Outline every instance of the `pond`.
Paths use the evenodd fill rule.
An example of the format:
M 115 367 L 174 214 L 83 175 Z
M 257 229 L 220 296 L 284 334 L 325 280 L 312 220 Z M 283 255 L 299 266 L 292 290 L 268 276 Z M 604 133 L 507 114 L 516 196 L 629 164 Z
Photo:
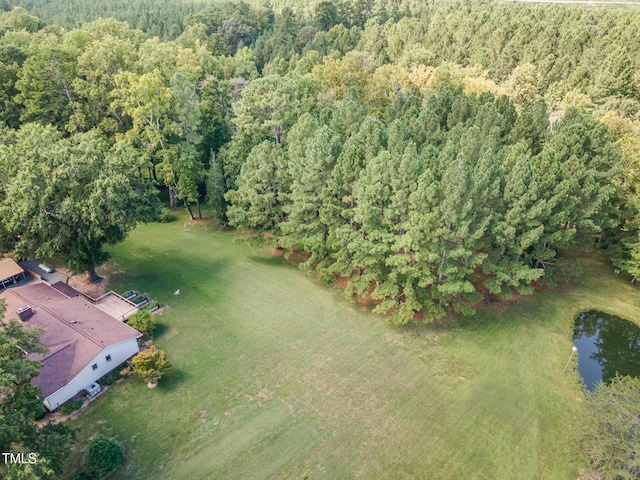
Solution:
M 574 328 L 574 344 L 578 351 L 578 370 L 587 388 L 592 391 L 600 381 L 607 382 L 614 378 L 616 374 L 640 377 L 640 327 L 633 323 L 616 316 L 597 311 L 588 311 L 580 314 L 576 320 Z

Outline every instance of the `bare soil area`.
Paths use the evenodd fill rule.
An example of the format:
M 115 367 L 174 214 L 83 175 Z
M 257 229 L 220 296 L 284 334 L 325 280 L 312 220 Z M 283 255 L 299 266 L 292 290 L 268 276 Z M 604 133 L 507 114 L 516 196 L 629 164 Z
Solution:
M 64 268 L 56 268 L 59 272 L 65 275 L 69 278 L 68 285 L 74 288 L 82 293 L 95 299 L 105 294 L 108 290 L 108 284 L 109 276 L 107 275 L 108 269 L 104 267 L 99 267 L 97 270 L 98 274 L 102 279 L 96 283 L 92 283 L 90 282 L 86 273 L 80 274 L 74 274 L 70 271 Z

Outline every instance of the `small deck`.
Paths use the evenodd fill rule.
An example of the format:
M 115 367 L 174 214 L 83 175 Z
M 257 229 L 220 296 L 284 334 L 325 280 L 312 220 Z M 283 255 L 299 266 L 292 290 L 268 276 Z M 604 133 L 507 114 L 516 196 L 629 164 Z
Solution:
M 136 306 L 118 295 L 114 292 L 109 292 L 94 301 L 95 306 L 111 316 L 121 321 L 124 321 L 138 310 Z

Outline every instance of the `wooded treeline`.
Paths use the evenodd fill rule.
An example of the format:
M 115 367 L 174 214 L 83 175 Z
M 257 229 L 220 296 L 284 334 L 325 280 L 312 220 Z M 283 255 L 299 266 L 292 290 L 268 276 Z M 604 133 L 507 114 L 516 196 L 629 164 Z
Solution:
M 263 129 L 260 142 L 250 150 L 236 180 L 236 188 L 226 195 L 231 204 L 227 212 L 232 225 L 272 231 L 279 246 L 304 250 L 311 255 L 305 266 L 329 279 L 348 277 L 347 295 L 368 296 L 379 303 L 375 310 L 390 314 L 393 321 L 404 324 L 421 311 L 427 321 L 442 317 L 449 308 L 468 314 L 476 302 L 493 296 L 510 297 L 512 291 L 531 293 L 536 280 L 552 281 L 572 268 L 569 252 L 580 252 L 592 245 L 595 235 L 616 220 L 611 201 L 615 198 L 619 159 L 618 151 L 609 138 L 606 126 L 574 108 L 568 110 L 549 135 L 548 112 L 543 101 L 534 102 L 519 115 L 510 100 L 487 93 L 468 96 L 460 88 L 431 95 L 425 99 L 398 93 L 380 120 L 370 117 L 354 91 L 337 107 L 324 109 L 317 115 L 305 113 L 287 129 L 285 118 L 271 129 Z M 270 76 L 254 81 L 246 90 L 247 94 L 267 82 L 283 86 L 284 80 Z M 233 143 L 260 133 L 243 129 Z M 244 110 L 246 96 L 236 104 L 236 111 Z M 296 99 L 289 98 L 285 103 L 294 108 Z
M 638 173 L 640 92 L 638 68 L 640 11 L 569 6 L 452 3 L 432 5 L 368 0 L 317 3 L 300 11 L 229 2 L 199 9 L 199 2 L 176 2 L 151 29 L 140 23 L 145 2 L 141 0 L 120 11 L 147 33 L 115 20 L 100 19 L 66 30 L 37 18 L 18 7 L 0 14 L 0 114 L 5 126 L 0 147 L 0 212 L 4 250 L 64 256 L 75 270 L 91 269 L 103 259 L 102 244 L 120 241 L 135 224 L 156 217 L 152 184 L 166 187 L 172 207 L 181 202 L 195 219 L 204 194 L 219 222 L 273 233 L 273 245 L 310 254 L 304 266 L 329 281 L 348 276 L 347 295 L 369 296 L 398 324 L 423 314 L 425 322 L 441 316 L 449 309 L 468 313 L 479 300 L 532 292 L 536 283 L 553 282 L 572 271 L 571 256 L 595 245 L 607 248 L 616 266 L 635 276 L 640 274 Z M 75 161 L 83 174 L 71 180 L 60 172 Z M 100 7 L 78 0 L 76 8 L 90 15 Z M 60 187 L 62 180 L 86 186 L 68 191 Z

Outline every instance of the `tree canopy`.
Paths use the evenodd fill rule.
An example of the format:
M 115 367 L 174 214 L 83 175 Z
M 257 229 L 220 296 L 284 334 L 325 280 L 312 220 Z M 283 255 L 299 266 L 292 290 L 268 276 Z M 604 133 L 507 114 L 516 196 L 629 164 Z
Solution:
M 15 239 L 14 249 L 16 256 L 26 258 L 32 253 L 45 260 L 60 255 L 72 270 L 79 272 L 88 271 L 92 279 L 96 279 L 95 267 L 106 261 L 105 245 L 122 241 L 137 222 L 152 220 L 156 214 L 155 190 L 142 173 L 147 164 L 143 156 L 123 143 L 117 143 L 112 147 L 95 131 L 64 138 L 54 127 L 37 124 L 25 124 L 10 140 L 0 147 L 0 164 L 3 180 L 0 190 L 0 214 L 5 229 L 12 233 Z
M 348 277 L 346 294 L 366 298 L 397 322 L 436 318 L 451 309 L 470 313 L 479 301 L 533 292 L 536 283 L 556 283 L 566 272 L 571 256 L 596 244 L 608 250 L 615 264 L 635 277 L 640 271 L 640 230 L 634 138 L 640 107 L 636 71 L 639 48 L 631 39 L 640 19 L 637 11 L 553 5 L 541 7 L 523 4 L 435 4 L 350 0 L 264 7 L 241 2 L 201 5 L 196 1 L 170 7 L 177 26 L 172 28 L 159 17 L 142 26 L 136 16 L 147 0 L 136 0 L 114 17 L 131 22 L 99 18 L 118 8 L 114 3 L 84 9 L 90 23 L 72 22 L 50 3 L 31 0 L 0 14 L 0 106 L 5 122 L 0 151 L 0 172 L 8 181 L 0 188 L 1 246 L 19 255 L 62 256 L 73 269 L 91 271 L 105 258 L 103 246 L 123 239 L 136 222 L 152 218 L 152 184 L 168 193 L 170 207 L 182 203 L 193 219 L 201 218 L 200 201 L 206 197 L 219 223 L 271 232 L 275 246 L 306 251 L 305 265 L 327 280 Z M 58 187 L 57 180 L 67 185 L 82 176 L 82 188 Z M 61 168 L 73 164 L 77 174 Z

